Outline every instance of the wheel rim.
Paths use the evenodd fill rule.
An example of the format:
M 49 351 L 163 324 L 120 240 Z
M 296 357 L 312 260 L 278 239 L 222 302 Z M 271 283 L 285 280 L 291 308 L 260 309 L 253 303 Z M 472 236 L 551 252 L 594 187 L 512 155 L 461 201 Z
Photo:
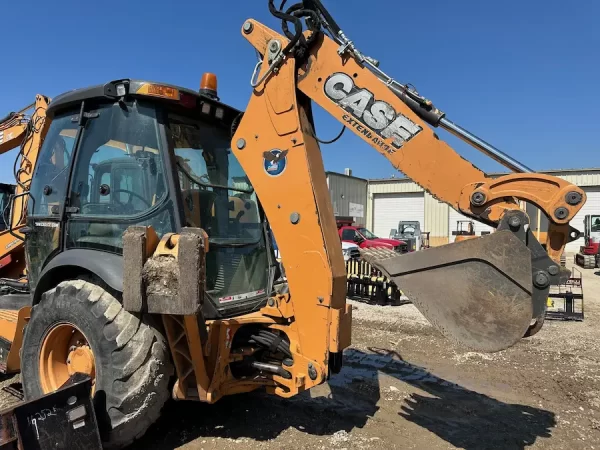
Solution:
M 41 348 L 39 365 L 40 381 L 43 392 L 46 394 L 57 390 L 74 374 L 78 372 L 88 375 L 92 380 L 92 395 L 95 391 L 95 360 L 94 355 L 86 337 L 75 325 L 64 323 L 53 326 L 46 335 Z

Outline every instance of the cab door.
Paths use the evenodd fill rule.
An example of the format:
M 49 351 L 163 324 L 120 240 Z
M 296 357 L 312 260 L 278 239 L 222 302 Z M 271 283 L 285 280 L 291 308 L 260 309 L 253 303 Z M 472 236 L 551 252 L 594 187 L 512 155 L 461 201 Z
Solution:
M 117 103 L 107 103 L 89 107 L 86 123 L 80 138 L 76 157 L 73 166 L 66 209 L 66 227 L 64 245 L 66 249 L 87 249 L 121 255 L 123 247 L 122 235 L 128 227 L 134 225 L 151 225 L 159 236 L 176 230 L 173 202 L 168 194 L 161 126 L 156 119 L 154 107 L 136 99 Z
M 28 275 L 31 291 L 35 289 L 41 270 L 53 256 L 62 250 L 61 237 L 62 224 L 61 219 L 65 202 L 68 179 L 78 131 L 77 117 L 79 112 L 76 108 L 55 115 L 49 129 L 40 151 L 34 171 L 27 200 L 27 225 L 28 231 L 25 246 L 28 269 Z

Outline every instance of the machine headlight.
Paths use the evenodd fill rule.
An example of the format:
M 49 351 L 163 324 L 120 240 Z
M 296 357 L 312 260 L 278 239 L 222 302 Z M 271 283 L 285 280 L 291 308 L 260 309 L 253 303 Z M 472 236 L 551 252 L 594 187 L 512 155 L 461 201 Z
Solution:
M 128 93 L 124 84 L 118 84 L 116 87 L 117 96 L 122 97 L 126 95 Z

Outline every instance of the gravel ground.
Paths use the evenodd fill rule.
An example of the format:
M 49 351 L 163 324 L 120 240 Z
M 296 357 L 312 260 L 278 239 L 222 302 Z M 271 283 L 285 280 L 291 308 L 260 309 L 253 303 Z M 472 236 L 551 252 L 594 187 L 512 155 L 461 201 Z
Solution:
M 517 449 L 528 447 L 539 449 L 600 449 L 600 270 L 584 270 L 585 322 L 547 321 L 541 332 L 505 351 L 489 354 L 470 352 L 451 343 L 434 330 L 412 305 L 382 307 L 351 301 L 354 307 L 353 344 L 345 353 L 344 369 L 327 383 L 289 400 L 257 393 L 227 397 L 213 405 L 188 402 L 169 402 L 160 421 L 131 449 L 226 449 L 235 448 L 296 449 L 445 449 L 449 448 L 484 449 L 488 448 Z M 0 390 L 0 401 L 5 405 L 16 398 Z M 18 382 L 18 376 L 3 381 L 2 386 Z

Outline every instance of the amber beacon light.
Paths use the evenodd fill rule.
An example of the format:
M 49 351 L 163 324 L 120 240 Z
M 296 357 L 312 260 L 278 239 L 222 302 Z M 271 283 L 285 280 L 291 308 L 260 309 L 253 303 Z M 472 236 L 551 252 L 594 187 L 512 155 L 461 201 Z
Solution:
M 199 92 L 205 95 L 218 100 L 217 91 L 217 78 L 215 74 L 207 72 L 208 73 L 204 73 L 201 79 Z

